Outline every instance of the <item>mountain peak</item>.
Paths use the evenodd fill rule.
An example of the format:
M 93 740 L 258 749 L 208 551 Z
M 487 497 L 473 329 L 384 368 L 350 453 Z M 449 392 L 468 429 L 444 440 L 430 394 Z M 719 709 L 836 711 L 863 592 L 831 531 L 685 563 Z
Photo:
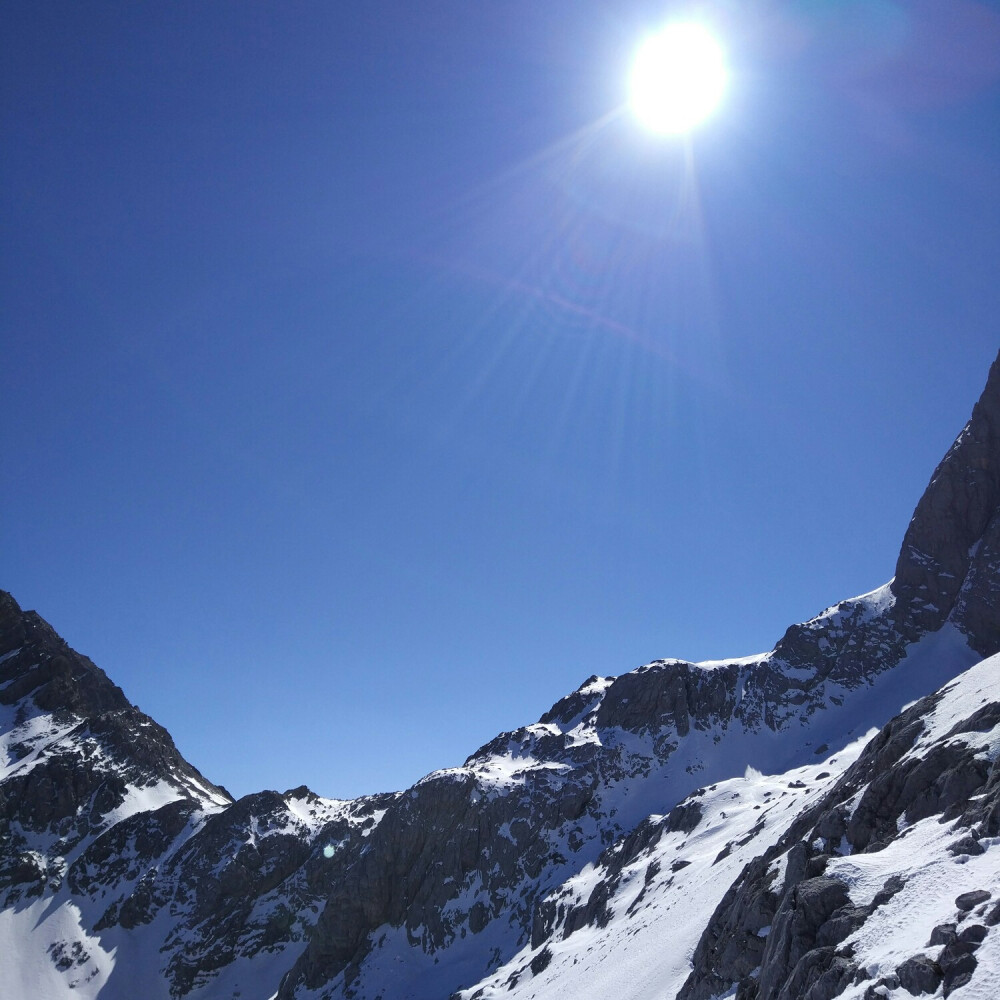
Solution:
M 23 611 L 10 593 L 0 590 L 0 704 L 12 704 L 30 694 L 38 707 L 46 710 L 71 712 L 81 716 L 93 716 L 110 711 L 120 711 L 130 707 L 121 689 L 112 683 L 105 673 L 90 660 L 71 649 L 49 624 L 34 611 Z
M 80 816 L 98 782 L 104 781 L 103 801 L 115 800 L 117 806 L 127 798 L 126 785 L 147 787 L 165 780 L 178 794 L 202 801 L 229 801 L 229 795 L 209 782 L 179 754 L 168 732 L 130 703 L 120 688 L 88 658 L 73 650 L 36 611 L 23 611 L 10 593 L 0 591 L 0 706 L 6 706 L 12 726 L 5 740 L 8 758 L 0 772 L 8 780 L 7 805 L 19 805 L 35 816 L 46 815 L 67 837 L 70 827 L 80 836 L 95 821 L 93 815 Z M 56 777 L 77 768 L 82 772 L 71 794 L 62 796 L 55 809 L 44 799 L 51 794 L 47 771 L 51 769 Z
M 897 600 L 897 620 L 909 637 L 938 628 L 951 619 L 967 634 L 970 644 L 984 657 L 1000 651 L 1000 628 L 995 611 L 991 585 L 1000 570 L 1000 354 L 991 367 L 984 391 L 973 409 L 972 416 L 934 472 L 916 508 L 904 536 L 891 588 Z

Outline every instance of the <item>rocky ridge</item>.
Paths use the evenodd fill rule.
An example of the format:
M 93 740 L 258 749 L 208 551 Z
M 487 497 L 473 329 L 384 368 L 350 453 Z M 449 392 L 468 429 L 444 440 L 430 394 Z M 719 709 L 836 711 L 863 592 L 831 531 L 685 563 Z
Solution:
M 330 870 L 322 851 L 364 837 L 374 826 L 392 795 L 341 802 L 321 799 L 303 787 L 285 793 L 261 792 L 235 801 L 184 760 L 165 730 L 133 706 L 97 666 L 73 650 L 34 612 L 22 612 L 10 594 L 0 593 L 0 764 L 0 909 L 23 910 L 37 900 L 70 903 L 81 917 L 72 933 L 53 943 L 56 969 L 67 954 L 75 957 L 65 970 L 77 985 L 103 986 L 108 974 L 106 952 L 124 937 L 147 937 L 169 995 L 182 996 L 212 983 L 216 973 L 241 958 L 276 957 L 286 948 L 303 941 L 330 889 Z

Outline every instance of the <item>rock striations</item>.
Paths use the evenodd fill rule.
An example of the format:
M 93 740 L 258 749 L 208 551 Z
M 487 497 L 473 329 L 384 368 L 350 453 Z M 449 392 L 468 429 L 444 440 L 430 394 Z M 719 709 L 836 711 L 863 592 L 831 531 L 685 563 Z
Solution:
M 530 725 L 498 736 L 459 767 L 433 772 L 407 791 L 344 802 L 320 798 L 304 788 L 233 799 L 182 759 L 167 733 L 135 708 L 95 665 L 66 646 L 45 622 L 0 595 L 0 943 L 0 995 L 62 997 L 340 998 L 393 1000 L 580 997 L 782 1000 L 917 995 L 978 996 L 1000 964 L 1000 656 L 1000 368 L 999 357 L 967 425 L 936 470 L 905 533 L 893 581 L 790 628 L 770 653 L 707 664 L 661 659 L 615 678 L 592 677 Z

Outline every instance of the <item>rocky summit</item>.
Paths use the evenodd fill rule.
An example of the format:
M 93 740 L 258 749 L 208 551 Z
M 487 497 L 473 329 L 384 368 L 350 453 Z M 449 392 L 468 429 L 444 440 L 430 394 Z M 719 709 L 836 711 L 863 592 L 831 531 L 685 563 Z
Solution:
M 1000 357 L 968 422 L 932 476 L 905 532 L 892 581 L 789 628 L 770 653 L 703 664 L 661 659 L 617 677 L 591 677 L 529 725 L 499 735 L 457 767 L 431 773 L 406 791 L 345 801 L 321 798 L 304 787 L 234 799 L 181 757 L 167 732 L 135 707 L 94 663 L 69 648 L 44 620 L 0 596 L 0 998 L 189 998 L 407 1000 L 615 997 L 619 1000 L 781 1000 L 926 996 L 987 999 L 1000 991 Z

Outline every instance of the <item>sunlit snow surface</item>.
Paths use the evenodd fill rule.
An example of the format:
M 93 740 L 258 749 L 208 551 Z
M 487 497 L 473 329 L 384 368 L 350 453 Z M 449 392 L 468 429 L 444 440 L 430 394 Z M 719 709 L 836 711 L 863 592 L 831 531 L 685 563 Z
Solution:
M 532 977 L 529 963 L 538 950 L 524 949 L 488 980 L 460 994 L 467 998 L 485 986 L 483 997 L 544 998 L 548 1000 L 577 1000 L 581 997 L 614 997 L 618 1000 L 657 1000 L 675 996 L 690 972 L 690 957 L 712 912 L 746 863 L 776 842 L 804 807 L 816 801 L 857 757 L 866 742 L 863 738 L 825 761 L 773 776 L 755 774 L 716 783 L 697 799 L 705 813 L 693 831 L 664 833 L 658 843 L 627 866 L 612 902 L 613 918 L 606 928 L 584 927 L 562 940 L 560 934 L 546 944 L 553 959 L 541 973 Z M 567 903 L 585 901 L 603 874 L 599 866 L 589 865 L 559 891 Z M 656 871 L 647 885 L 646 875 Z
M 545 945 L 553 957 L 544 971 L 532 976 L 529 963 L 538 950 L 525 949 L 489 979 L 463 992 L 462 997 L 568 1000 L 584 996 L 613 996 L 619 1000 L 661 1000 L 675 996 L 689 974 L 691 955 L 716 905 L 746 863 L 775 842 L 801 809 L 833 786 L 843 771 L 857 758 L 867 740 L 862 738 L 821 764 L 796 769 L 779 776 L 750 775 L 718 784 L 700 799 L 706 812 L 692 834 L 669 833 L 628 867 L 613 900 L 614 917 L 606 928 L 585 927 L 562 941 L 557 936 Z M 846 1000 L 861 1000 L 874 980 L 893 972 L 904 961 L 920 953 L 936 960 L 944 946 L 926 946 L 935 925 L 963 920 L 954 903 L 958 894 L 986 887 L 995 897 L 966 916 L 968 923 L 980 922 L 984 911 L 1000 897 L 1000 838 L 983 839 L 984 855 L 953 857 L 946 848 L 956 840 L 955 823 L 942 824 L 934 815 L 913 825 L 905 835 L 881 851 L 832 859 L 825 872 L 847 884 L 854 904 L 868 904 L 893 874 L 905 878 L 904 890 L 880 907 L 845 944 L 854 945 L 854 959 L 871 978 L 841 994 Z M 986 703 L 1000 701 L 1000 658 L 986 659 L 946 686 L 910 755 L 918 756 Z M 979 965 L 971 982 L 950 994 L 960 999 L 993 1000 L 1000 994 L 1000 932 L 992 931 L 975 954 Z M 979 749 L 991 761 L 1000 753 L 1000 728 L 985 732 L 964 732 L 951 739 Z M 602 873 L 590 866 L 563 888 L 568 897 L 585 900 Z M 718 860 L 725 847 L 742 838 L 763 819 L 764 827 L 755 837 Z M 879 992 L 889 998 L 911 996 L 902 988 Z M 659 870 L 647 886 L 644 880 L 652 865 Z M 689 865 L 673 873 L 670 866 L 685 860 Z

